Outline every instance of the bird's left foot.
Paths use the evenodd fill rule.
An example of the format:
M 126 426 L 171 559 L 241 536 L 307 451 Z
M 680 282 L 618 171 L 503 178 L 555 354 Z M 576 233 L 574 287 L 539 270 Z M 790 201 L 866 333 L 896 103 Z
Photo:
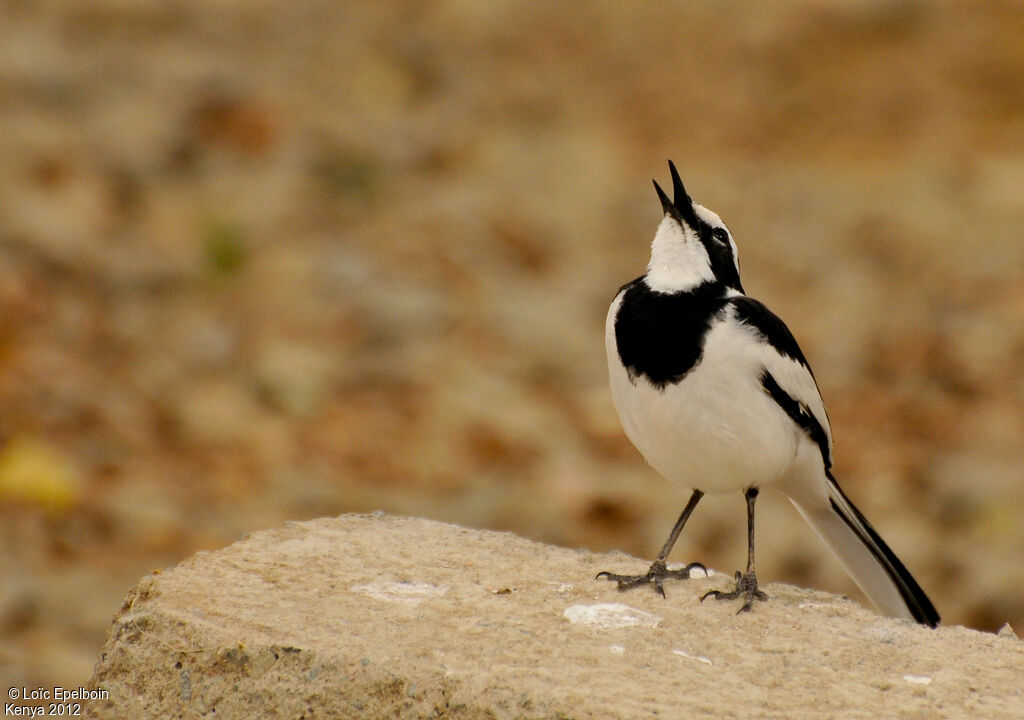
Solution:
M 743 597 L 744 602 L 736 614 L 750 611 L 755 600 L 766 601 L 768 596 L 758 589 L 756 576 L 753 572 L 742 574 L 737 570 L 736 575 L 736 588 L 730 592 L 726 592 L 714 590 L 704 594 L 701 598 L 701 603 L 709 596 L 719 600 L 731 600 Z

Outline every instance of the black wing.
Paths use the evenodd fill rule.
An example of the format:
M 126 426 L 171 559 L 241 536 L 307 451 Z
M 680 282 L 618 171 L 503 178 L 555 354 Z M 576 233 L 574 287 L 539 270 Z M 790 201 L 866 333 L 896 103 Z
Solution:
M 831 439 L 827 416 L 810 367 L 794 336 L 784 322 L 763 304 L 748 297 L 740 296 L 731 298 L 729 302 L 738 321 L 755 329 L 765 343 L 783 357 L 792 359 L 802 367 L 795 377 L 788 378 L 783 373 L 792 376 L 792 366 L 773 368 L 768 366 L 764 368 L 760 379 L 763 388 L 781 408 L 819 448 L 826 470 L 832 466 Z

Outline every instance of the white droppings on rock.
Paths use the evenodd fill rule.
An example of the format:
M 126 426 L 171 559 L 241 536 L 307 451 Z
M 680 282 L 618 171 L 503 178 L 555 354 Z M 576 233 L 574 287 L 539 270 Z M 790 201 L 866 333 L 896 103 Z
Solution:
M 563 594 L 572 590 L 574 586 L 572 584 L 564 583 L 548 582 L 547 585 L 553 589 L 555 593 Z
M 910 684 L 923 685 L 929 685 L 932 681 L 932 677 L 907 674 L 901 678 L 906 682 Z
M 417 604 L 426 599 L 443 595 L 447 589 L 442 586 L 438 586 L 427 583 L 395 582 L 381 582 L 353 586 L 349 589 L 353 592 L 384 601 L 413 605 Z
M 713 665 L 712 661 L 704 655 L 694 655 L 679 649 L 673 649 L 671 653 L 682 657 L 709 665 Z
M 662 617 L 619 603 L 601 603 L 592 605 L 574 605 L 566 608 L 563 614 L 571 623 L 591 625 L 606 629 L 626 627 L 657 627 L 662 621 Z
M 612 654 L 617 655 L 624 655 L 625 651 L 624 647 L 620 645 L 610 645 L 609 650 Z

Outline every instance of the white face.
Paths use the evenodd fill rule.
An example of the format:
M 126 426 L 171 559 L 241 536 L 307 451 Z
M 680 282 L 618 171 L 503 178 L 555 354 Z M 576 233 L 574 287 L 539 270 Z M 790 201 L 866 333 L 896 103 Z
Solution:
M 727 251 L 738 274 L 738 257 L 735 242 L 719 216 L 714 212 L 694 203 L 693 208 L 697 218 L 713 230 L 720 229 L 725 231 L 724 240 L 713 235 L 709 240 L 703 240 L 696 230 L 666 214 L 659 226 L 653 241 L 651 257 L 646 278 L 647 285 L 656 291 L 669 293 L 689 290 L 703 283 L 714 281 L 716 277 L 711 256 L 705 242 L 718 243 L 711 250 L 719 257 Z

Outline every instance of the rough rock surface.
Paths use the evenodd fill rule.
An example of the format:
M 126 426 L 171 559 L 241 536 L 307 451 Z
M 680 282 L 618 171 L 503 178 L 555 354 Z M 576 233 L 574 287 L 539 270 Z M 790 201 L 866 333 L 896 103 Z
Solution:
M 340 718 L 563 718 L 700 717 L 873 718 L 1024 718 L 1024 643 L 1007 631 L 1002 637 L 953 626 L 931 630 L 879 616 L 843 598 L 778 584 L 764 586 L 771 598 L 748 614 L 736 615 L 736 603 L 697 601 L 706 590 L 727 587 L 732 579 L 723 574 L 668 585 L 666 600 L 646 589 L 620 594 L 611 584 L 593 579 L 598 570 L 641 571 L 648 563 L 622 554 L 600 555 L 534 543 L 509 534 L 473 530 L 425 520 L 373 514 L 294 523 L 252 535 L 221 551 L 198 554 L 171 570 L 147 577 L 127 594 L 91 683 L 109 691 L 109 699 L 87 707 L 93 717 Z

